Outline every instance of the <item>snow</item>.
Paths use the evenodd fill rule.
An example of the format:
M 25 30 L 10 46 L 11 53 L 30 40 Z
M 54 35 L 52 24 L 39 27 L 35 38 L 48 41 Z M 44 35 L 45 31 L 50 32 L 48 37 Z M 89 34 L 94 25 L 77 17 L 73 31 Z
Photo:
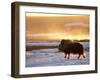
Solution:
M 39 41 L 35 41 L 33 42 L 27 42 L 26 45 L 31 46 L 57 46 L 61 43 L 58 41 L 54 42 L 56 41 L 41 41 L 43 42 Z
M 89 48 L 89 42 L 81 42 L 81 43 L 85 49 L 84 53 L 86 57 L 86 58 L 81 57 L 80 59 L 76 58 L 79 56 L 77 55 L 75 55 L 71 54 L 70 59 L 64 58 L 64 53 L 59 51 L 57 48 L 53 48 L 43 49 L 39 49 L 30 51 L 26 51 L 26 67 L 38 67 L 42 66 L 40 67 L 45 66 L 57 66 L 72 65 L 85 65 L 89 64 L 89 50 L 86 48 Z

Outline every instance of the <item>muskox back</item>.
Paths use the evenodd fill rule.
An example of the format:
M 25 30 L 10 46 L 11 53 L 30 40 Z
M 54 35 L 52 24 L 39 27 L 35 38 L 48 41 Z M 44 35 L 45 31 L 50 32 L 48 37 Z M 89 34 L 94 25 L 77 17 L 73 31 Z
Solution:
M 84 54 L 84 50 L 83 45 L 78 42 L 74 42 L 66 40 L 62 40 L 59 46 L 59 50 L 64 52 L 65 54 L 65 59 L 67 54 L 68 56 L 68 60 L 70 56 L 70 53 L 76 54 L 80 55 L 78 57 L 79 59 L 81 55 L 85 58 Z

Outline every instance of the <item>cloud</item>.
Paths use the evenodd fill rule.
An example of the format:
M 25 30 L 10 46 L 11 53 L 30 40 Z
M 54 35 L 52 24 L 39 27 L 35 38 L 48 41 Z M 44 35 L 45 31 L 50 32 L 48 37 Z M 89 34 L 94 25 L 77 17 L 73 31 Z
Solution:
M 54 36 L 65 35 L 69 35 L 69 33 L 43 33 L 39 34 L 27 34 L 27 36 L 35 36 L 33 37 L 37 36 L 35 37 L 42 36 Z
M 72 23 L 67 23 L 66 22 L 65 27 L 70 26 L 71 27 L 75 26 L 79 26 L 86 27 L 90 25 L 88 23 L 78 22 L 70 22 Z

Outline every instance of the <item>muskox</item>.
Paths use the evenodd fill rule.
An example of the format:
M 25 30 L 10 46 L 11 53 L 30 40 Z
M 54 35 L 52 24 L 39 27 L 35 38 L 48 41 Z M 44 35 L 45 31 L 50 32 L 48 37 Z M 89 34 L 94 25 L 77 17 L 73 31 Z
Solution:
M 68 55 L 68 60 L 70 57 L 70 53 L 74 54 L 78 54 L 79 55 L 78 58 L 79 59 L 82 55 L 84 59 L 85 58 L 84 54 L 84 50 L 83 45 L 78 42 L 73 42 L 69 40 L 62 40 L 60 44 L 59 45 L 59 50 L 64 52 L 65 56 L 65 60 L 67 55 Z

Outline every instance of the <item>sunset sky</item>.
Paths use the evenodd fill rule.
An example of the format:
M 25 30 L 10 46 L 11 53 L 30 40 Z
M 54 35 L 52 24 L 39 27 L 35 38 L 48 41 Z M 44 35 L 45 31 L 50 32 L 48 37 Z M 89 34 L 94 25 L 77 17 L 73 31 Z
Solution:
M 26 39 L 29 40 L 56 40 L 67 39 L 76 40 L 89 39 L 89 16 L 85 15 L 71 15 L 67 14 L 69 15 L 65 14 L 67 15 L 59 14 L 51 14 L 35 13 L 26 13 Z

